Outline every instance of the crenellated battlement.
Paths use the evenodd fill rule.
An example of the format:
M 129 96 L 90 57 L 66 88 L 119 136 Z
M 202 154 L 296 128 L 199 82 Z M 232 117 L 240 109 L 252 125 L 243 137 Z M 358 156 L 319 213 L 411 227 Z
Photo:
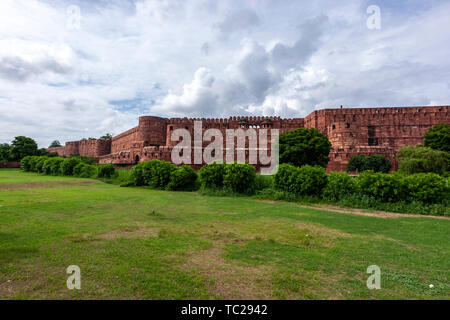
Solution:
M 231 116 L 227 118 L 165 118 L 153 116 L 141 116 L 137 126 L 115 136 L 111 139 L 85 140 L 67 142 L 65 147 L 49 148 L 48 150 L 64 156 L 68 156 L 76 154 L 95 157 L 102 163 L 112 163 L 126 165 L 130 165 L 137 162 L 152 159 L 170 160 L 171 149 L 179 142 L 170 140 L 172 132 L 177 129 L 185 129 L 193 133 L 195 121 L 202 121 L 202 131 L 212 128 L 219 129 L 223 134 L 228 129 L 277 129 L 282 133 L 300 128 L 315 128 L 327 135 L 332 145 L 328 170 L 342 171 L 351 156 L 358 154 L 382 154 L 396 163 L 395 155 L 399 148 L 406 145 L 416 145 L 422 143 L 425 132 L 434 125 L 440 123 L 450 123 L 450 106 L 415 106 L 409 107 L 338 108 L 316 110 L 304 118 L 282 118 L 278 116 Z

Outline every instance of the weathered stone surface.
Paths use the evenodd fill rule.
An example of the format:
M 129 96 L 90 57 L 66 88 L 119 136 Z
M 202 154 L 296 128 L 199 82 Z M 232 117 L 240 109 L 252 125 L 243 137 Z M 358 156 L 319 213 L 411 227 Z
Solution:
M 258 116 L 242 117 L 231 117 L 224 119 L 163 118 L 151 116 L 139 117 L 139 125 L 110 139 L 86 140 L 67 142 L 64 147 L 48 148 L 48 152 L 56 152 L 62 156 L 80 155 L 94 157 L 101 163 L 111 163 L 121 165 L 128 165 L 152 159 L 171 161 L 171 151 L 178 141 L 171 141 L 171 135 L 174 130 L 181 128 L 189 130 L 193 140 L 194 120 L 202 120 L 203 131 L 212 128 L 220 130 L 225 138 L 226 129 L 250 128 L 279 129 L 281 134 L 301 127 L 310 128 L 315 128 L 327 135 L 332 144 L 327 171 L 344 171 L 349 159 L 353 156 L 359 154 L 369 155 L 380 154 L 387 157 L 397 166 L 395 155 L 400 148 L 407 145 L 417 145 L 423 143 L 423 136 L 428 129 L 439 123 L 450 123 L 450 106 L 422 107 L 360 108 L 348 108 L 316 110 L 305 118 L 283 119 L 279 117 L 262 117 Z M 248 157 L 249 146 L 247 142 L 246 149 L 246 157 Z M 204 142 L 203 147 L 210 143 Z M 192 159 L 194 153 L 192 149 Z
M 0 168 L 20 168 L 20 162 L 0 162 Z

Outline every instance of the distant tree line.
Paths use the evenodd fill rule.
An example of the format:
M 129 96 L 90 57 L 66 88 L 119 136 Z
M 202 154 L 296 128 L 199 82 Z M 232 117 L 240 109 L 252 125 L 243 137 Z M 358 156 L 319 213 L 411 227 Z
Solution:
M 0 144 L 0 161 L 6 161 L 19 162 L 23 158 L 27 156 L 53 156 L 50 154 L 43 148 L 39 149 L 37 143 L 31 138 L 23 136 L 17 136 L 10 144 L 6 143 Z

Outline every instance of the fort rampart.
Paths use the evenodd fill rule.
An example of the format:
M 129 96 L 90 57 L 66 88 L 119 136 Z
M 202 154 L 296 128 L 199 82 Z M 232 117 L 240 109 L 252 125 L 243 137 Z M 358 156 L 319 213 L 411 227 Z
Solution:
M 213 128 L 220 130 L 225 137 L 226 129 L 279 129 L 280 134 L 299 128 L 314 128 L 327 135 L 332 145 L 327 171 L 344 171 L 349 159 L 353 156 L 359 154 L 367 155 L 380 154 L 388 158 L 397 166 L 395 155 L 401 147 L 409 145 L 417 145 L 423 143 L 423 137 L 427 130 L 439 123 L 450 123 L 450 106 L 425 106 L 419 107 L 357 108 L 322 109 L 313 112 L 305 118 L 297 118 L 285 119 L 278 117 L 249 116 L 245 117 L 233 117 L 217 119 L 203 118 L 164 118 L 152 116 L 139 117 L 139 125 L 110 139 L 85 140 L 69 142 L 63 147 L 49 148 L 48 152 L 55 152 L 62 156 L 78 155 L 96 158 L 101 163 L 111 163 L 119 165 L 132 165 L 140 161 L 155 159 L 171 161 L 171 151 L 178 141 L 171 141 L 171 135 L 173 131 L 180 128 L 187 129 L 193 135 L 195 120 L 202 121 L 202 131 Z

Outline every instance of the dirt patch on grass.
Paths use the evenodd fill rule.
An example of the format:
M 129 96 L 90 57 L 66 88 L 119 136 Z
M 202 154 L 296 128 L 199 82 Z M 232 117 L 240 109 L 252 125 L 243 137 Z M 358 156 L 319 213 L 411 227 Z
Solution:
M 317 205 L 313 206 L 303 205 L 299 205 L 302 207 L 335 212 L 347 214 L 361 215 L 364 216 L 374 217 L 386 219 L 393 218 L 406 218 L 404 217 L 413 218 L 430 218 L 439 219 L 450 220 L 450 217 L 438 216 L 429 215 L 411 214 L 398 213 L 381 211 L 370 211 L 362 209 L 343 208 L 338 206 L 328 205 Z
M 331 247 L 336 245 L 336 240 L 342 238 L 351 238 L 353 235 L 317 224 L 294 221 L 290 219 L 280 219 L 262 218 L 257 221 L 248 221 L 244 224 L 221 221 L 217 221 L 210 223 L 209 228 L 205 228 L 204 236 L 209 240 L 218 241 L 223 244 L 236 243 L 241 243 L 253 240 L 272 240 L 284 244 L 310 248 L 319 247 Z
M 66 181 L 53 181 L 37 182 L 15 183 L 0 183 L 0 190 L 25 190 L 29 189 L 50 188 L 54 188 L 68 186 L 86 186 L 94 184 L 100 182 L 93 180 L 68 180 Z
M 159 233 L 158 229 L 148 225 L 145 223 L 140 225 L 132 226 L 128 226 L 117 229 L 106 233 L 98 234 L 91 234 L 87 233 L 80 235 L 70 236 L 65 239 L 72 242 L 92 242 L 104 240 L 112 240 L 120 238 L 131 239 L 140 238 L 157 237 Z
M 395 243 L 408 249 L 412 251 L 420 251 L 420 249 L 416 247 L 410 245 L 399 240 L 381 235 L 376 235 L 375 238 L 378 239 L 390 241 Z
M 197 273 L 213 281 L 209 286 L 210 292 L 219 299 L 230 299 L 234 300 L 241 299 L 272 299 L 271 290 L 271 284 L 269 280 L 271 268 L 267 266 L 257 266 L 259 267 L 250 266 L 236 265 L 236 263 L 230 263 L 223 259 L 220 248 L 212 248 L 193 252 L 186 262 L 182 267 L 193 270 Z
M 135 238 L 140 238 L 157 237 L 159 231 L 155 228 L 147 225 L 143 225 L 136 228 L 127 228 L 120 230 L 115 230 L 104 234 L 96 235 L 97 238 L 102 239 L 109 240 L 119 238 L 128 238 L 126 239 Z
M 300 204 L 293 202 L 279 201 L 259 199 L 254 201 L 269 203 L 271 204 L 284 203 L 289 203 L 294 204 L 300 207 L 313 209 L 322 210 L 347 214 L 351 214 L 367 216 L 381 218 L 402 218 L 406 217 L 415 218 L 430 218 L 439 219 L 450 220 L 450 217 L 429 215 L 414 214 L 398 213 L 382 211 L 371 211 L 363 209 L 350 208 L 346 208 L 333 205 L 320 204 L 314 205 L 308 205 Z

